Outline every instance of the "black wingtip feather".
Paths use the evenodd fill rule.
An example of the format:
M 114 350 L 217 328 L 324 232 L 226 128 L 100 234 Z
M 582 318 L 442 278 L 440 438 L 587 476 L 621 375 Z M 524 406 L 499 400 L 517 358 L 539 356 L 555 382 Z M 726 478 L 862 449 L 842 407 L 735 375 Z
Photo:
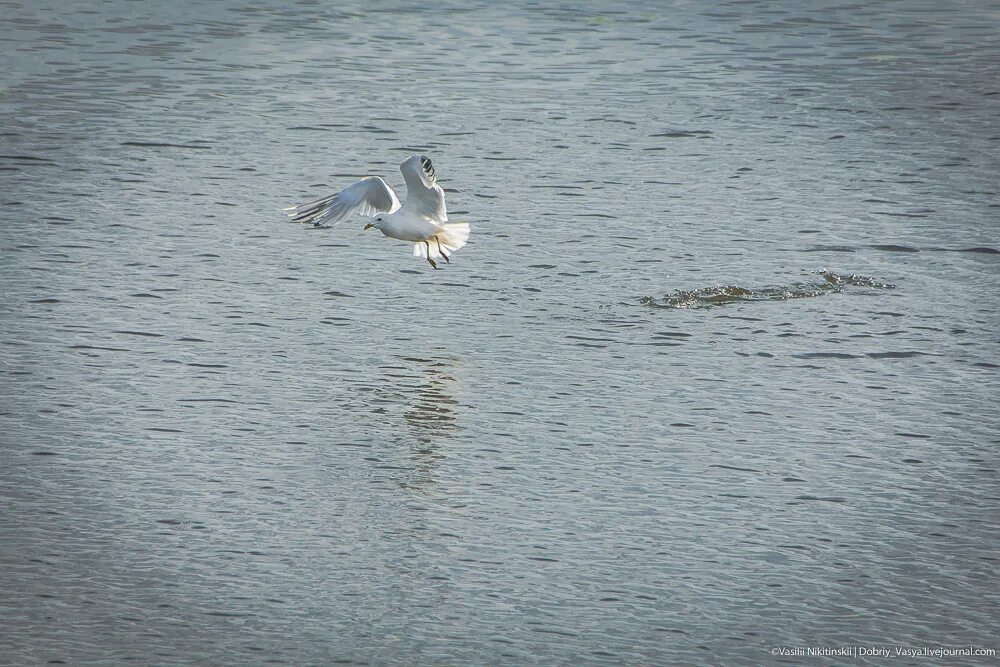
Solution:
M 426 174 L 430 177 L 434 178 L 435 172 L 431 160 L 426 156 L 420 156 L 421 164 Z

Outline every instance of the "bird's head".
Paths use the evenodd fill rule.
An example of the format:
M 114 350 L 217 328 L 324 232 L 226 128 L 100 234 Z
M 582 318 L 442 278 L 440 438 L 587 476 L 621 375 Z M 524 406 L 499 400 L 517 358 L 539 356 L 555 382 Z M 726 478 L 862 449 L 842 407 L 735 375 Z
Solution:
M 386 213 L 378 213 L 371 218 L 369 222 L 365 225 L 364 230 L 372 228 L 382 231 L 382 225 L 386 222 L 387 218 Z

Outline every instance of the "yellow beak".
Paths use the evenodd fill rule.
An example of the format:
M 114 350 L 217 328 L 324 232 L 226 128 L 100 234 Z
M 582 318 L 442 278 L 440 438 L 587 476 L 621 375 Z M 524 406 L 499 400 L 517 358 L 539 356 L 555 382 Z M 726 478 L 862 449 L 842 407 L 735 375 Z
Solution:
M 367 224 L 366 224 L 363 230 L 364 231 L 368 230 L 369 228 L 373 228 L 374 226 L 373 224 L 369 223 Z

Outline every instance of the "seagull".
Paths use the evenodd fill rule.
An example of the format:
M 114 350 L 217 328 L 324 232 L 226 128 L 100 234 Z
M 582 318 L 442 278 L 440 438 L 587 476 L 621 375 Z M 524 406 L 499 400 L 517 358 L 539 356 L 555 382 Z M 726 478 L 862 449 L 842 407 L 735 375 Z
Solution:
M 413 243 L 413 256 L 425 258 L 434 269 L 438 268 L 435 259 L 443 258 L 449 264 L 451 254 L 466 244 L 470 234 L 470 225 L 464 222 L 448 223 L 444 192 L 437 183 L 435 170 L 430 159 L 424 155 L 412 155 L 401 163 L 400 168 L 407 186 L 407 200 L 401 205 L 395 193 L 381 177 L 367 176 L 337 193 L 311 202 L 283 209 L 295 222 L 312 223 L 314 227 L 325 227 L 339 223 L 353 212 L 372 217 L 363 230 L 375 228 L 388 237 Z

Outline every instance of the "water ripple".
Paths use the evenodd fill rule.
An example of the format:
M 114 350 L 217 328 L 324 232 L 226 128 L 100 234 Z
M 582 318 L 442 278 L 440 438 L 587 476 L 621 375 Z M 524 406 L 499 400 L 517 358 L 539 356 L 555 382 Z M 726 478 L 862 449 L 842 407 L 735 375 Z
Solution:
M 696 308 L 711 307 L 743 302 L 776 301 L 817 297 L 832 294 L 847 292 L 862 294 L 871 293 L 875 290 L 895 289 L 895 285 L 887 283 L 875 278 L 854 274 L 843 275 L 828 271 L 823 271 L 818 273 L 824 281 L 794 283 L 789 285 L 750 288 L 733 285 L 720 285 L 692 290 L 678 290 L 660 298 L 646 296 L 639 298 L 642 305 L 658 308 Z M 864 290 L 852 288 L 869 288 Z

